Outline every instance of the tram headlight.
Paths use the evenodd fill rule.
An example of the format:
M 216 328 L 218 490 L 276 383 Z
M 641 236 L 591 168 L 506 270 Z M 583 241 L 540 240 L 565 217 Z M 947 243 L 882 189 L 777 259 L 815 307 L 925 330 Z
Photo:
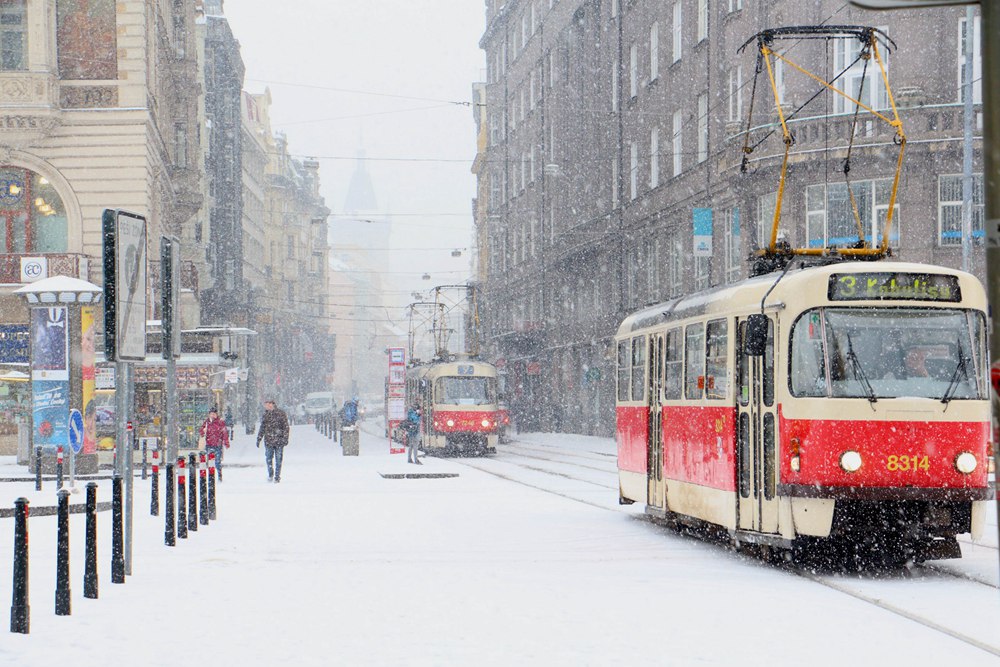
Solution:
M 971 452 L 961 452 L 955 459 L 954 464 L 956 469 L 961 473 L 966 474 L 970 474 L 976 470 L 978 463 L 976 458 Z
M 489 428 L 491 427 L 491 423 L 489 419 L 483 419 L 481 423 L 481 425 L 485 428 Z
M 791 457 L 790 462 L 790 466 L 793 472 L 799 472 L 801 468 L 800 457 L 797 455 Z
M 448 419 L 446 422 L 446 424 L 449 428 L 455 426 L 455 421 L 452 419 Z
M 857 451 L 849 450 L 842 454 L 839 461 L 841 468 L 847 472 L 852 473 L 858 471 L 862 465 L 862 457 Z

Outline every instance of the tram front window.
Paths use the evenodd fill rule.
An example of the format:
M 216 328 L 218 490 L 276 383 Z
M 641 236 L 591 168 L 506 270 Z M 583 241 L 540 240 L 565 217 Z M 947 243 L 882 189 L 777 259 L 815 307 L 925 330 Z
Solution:
M 438 403 L 453 405 L 474 405 L 491 404 L 496 402 L 496 392 L 495 383 L 491 378 L 479 377 L 444 377 L 437 380 L 435 387 L 435 398 Z
M 986 391 L 982 382 L 984 323 L 980 313 L 940 309 L 893 308 L 840 309 L 828 308 L 806 312 L 797 320 L 792 332 L 790 373 L 792 394 L 797 396 L 864 398 L 868 399 L 910 397 L 941 399 L 983 399 Z

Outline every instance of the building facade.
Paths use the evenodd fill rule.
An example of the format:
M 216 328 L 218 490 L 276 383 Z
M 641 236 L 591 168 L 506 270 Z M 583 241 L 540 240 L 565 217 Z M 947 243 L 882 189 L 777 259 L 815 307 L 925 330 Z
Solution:
M 788 25 L 874 25 L 897 41 L 882 51 L 909 142 L 889 246 L 900 260 L 961 266 L 962 78 L 965 8 L 869 13 L 842 2 L 655 0 L 487 0 L 486 29 L 479 43 L 486 53 L 486 150 L 477 160 L 480 190 L 487 198 L 485 211 L 477 214 L 478 235 L 485 240 L 482 314 L 493 357 L 506 370 L 508 401 L 523 426 L 610 435 L 614 423 L 610 339 L 623 316 L 641 306 L 747 277 L 750 255 L 770 238 L 783 150 L 775 107 L 795 113 L 788 183 L 783 195 L 779 240 L 798 247 L 844 246 L 882 235 L 897 152 L 893 128 L 866 113 L 854 124 L 854 104 L 830 93 L 813 98 L 817 83 L 780 62 L 775 65 L 777 101 L 766 78 L 759 79 L 754 93 L 755 47 L 739 48 L 762 29 Z M 775 50 L 828 80 L 833 78 L 871 107 L 888 113 L 888 95 L 875 62 L 860 59 L 858 41 L 791 40 L 774 43 Z M 983 275 L 981 146 L 978 129 L 974 143 L 973 247 L 969 269 Z M 756 147 L 741 167 L 752 94 L 751 141 Z M 695 226 L 712 241 L 695 252 Z M 851 150 L 850 184 L 842 167 Z

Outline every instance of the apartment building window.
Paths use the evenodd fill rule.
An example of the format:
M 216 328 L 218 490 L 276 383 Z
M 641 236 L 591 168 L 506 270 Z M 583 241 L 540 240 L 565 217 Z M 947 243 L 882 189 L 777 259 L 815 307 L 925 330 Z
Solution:
M 295 300 L 295 288 L 294 283 L 287 283 L 287 302 L 292 304 Z
M 709 132 L 708 127 L 708 97 L 706 92 L 698 96 L 697 107 L 697 131 L 698 135 L 697 156 L 697 160 L 699 163 L 703 162 L 707 159 L 708 153 Z
M 519 94 L 520 105 L 519 112 L 519 120 L 524 121 L 526 114 L 525 91 L 524 87 L 521 87 Z
M 534 110 L 536 103 L 536 88 L 537 82 L 535 69 L 530 73 L 529 82 L 529 101 L 530 109 Z
M 494 170 L 490 172 L 489 179 L 490 177 L 489 192 L 488 207 L 491 209 L 495 209 L 501 205 L 501 178 L 498 170 Z
M 682 118 L 681 111 L 678 110 L 673 113 L 672 124 L 673 176 L 677 176 L 681 174 L 683 166 L 682 157 Z
M 650 144 L 650 171 L 649 186 L 651 189 L 656 188 L 659 184 L 659 128 L 655 127 L 651 129 Z
M 669 269 L 670 291 L 670 296 L 677 296 L 683 293 L 684 289 L 684 262 L 685 252 L 683 243 L 678 232 L 674 232 L 672 242 L 670 256 L 668 263 Z
M 742 119 L 743 104 L 742 106 L 743 97 L 742 86 L 743 88 L 742 65 L 730 69 L 728 79 L 728 95 L 727 99 L 728 107 L 728 121 L 738 121 Z
M 524 191 L 526 187 L 528 164 L 528 158 L 526 153 L 522 152 L 521 166 L 520 181 L 520 191 Z
M 710 257 L 695 257 L 695 290 L 706 290 L 710 285 Z
M 658 22 L 654 22 L 651 26 L 650 31 L 650 81 L 655 81 L 658 77 L 659 51 L 658 26 Z
M 769 246 L 773 221 L 777 203 L 777 192 L 772 192 L 758 197 L 757 204 L 757 226 L 756 228 L 757 236 L 756 240 L 758 248 L 764 248 Z
M 660 272 L 659 249 L 660 251 L 659 238 L 647 240 L 645 244 L 645 253 L 646 285 L 647 300 L 651 301 L 657 298 L 659 291 Z
M 807 209 L 807 243 L 809 247 L 846 246 L 859 242 L 858 227 L 846 183 L 829 183 L 806 187 Z M 874 244 L 879 244 L 888 214 L 888 207 L 892 183 L 891 179 L 855 181 L 851 186 L 865 240 Z M 891 247 L 899 248 L 900 228 L 899 207 L 897 202 L 895 208 L 889 242 Z
M 725 246 L 725 282 L 729 284 L 739 281 L 742 275 L 741 265 L 742 261 L 742 246 L 741 242 L 739 209 L 735 207 L 723 209 L 723 219 Z
M 728 12 L 731 13 L 737 11 L 742 10 L 743 6 L 743 0 L 728 0 Z
M 537 18 L 536 3 L 532 2 L 530 9 L 530 24 L 531 34 L 534 35 L 537 30 Z
M 286 259 L 295 259 L 295 236 L 286 236 Z
M 882 109 L 888 107 L 888 97 L 883 78 L 877 63 L 868 61 L 867 72 L 864 59 L 859 59 L 862 46 L 859 40 L 833 40 L 834 58 L 834 72 L 847 71 L 841 79 L 844 83 L 842 89 L 854 98 L 875 109 Z M 834 95 L 834 113 L 845 113 L 854 111 L 854 103 L 841 95 Z M 879 53 L 887 73 L 889 69 L 889 55 L 887 50 L 880 48 Z M 863 91 L 860 89 L 864 79 Z
M 697 0 L 697 41 L 700 42 L 708 37 L 708 23 L 709 19 L 708 6 L 708 0 Z
M 610 14 L 612 19 L 616 18 L 619 13 L 619 8 L 620 0 L 610 0 Z
M 532 145 L 529 152 L 529 179 L 531 183 L 535 183 L 536 174 L 535 147 L 536 146 Z
M 174 157 L 175 165 L 179 167 L 186 167 L 188 163 L 187 154 L 187 124 L 179 123 L 175 125 L 174 150 Z
M 638 51 L 636 43 L 630 46 L 630 97 L 634 99 L 637 95 L 638 89 Z
M 962 242 L 962 217 L 963 189 L 962 184 L 963 176 L 959 175 L 940 175 L 938 181 L 939 219 L 939 243 L 943 246 L 959 246 Z M 981 174 L 973 174 L 972 221 L 972 238 L 981 242 L 984 235 L 984 214 L 983 179 Z
M 530 17 L 527 11 L 521 16 L 521 38 L 520 43 L 521 49 L 525 48 L 528 40 L 529 34 L 529 23 Z
M 673 62 L 677 62 L 681 59 L 682 49 L 682 5 L 680 0 L 678 0 L 674 3 L 672 17 L 673 21 L 672 48 L 672 54 Z
M 0 5 L 0 71 L 19 71 L 27 69 L 27 33 L 25 0 L 4 0 Z
M 634 200 L 637 196 L 638 180 L 638 147 L 637 143 L 633 141 L 630 146 L 630 199 Z
M 556 55 L 554 51 L 549 51 L 548 56 L 549 80 L 549 86 L 550 88 L 554 86 L 558 78 L 558 72 L 556 62 Z
M 973 104 L 982 104 L 982 86 L 981 82 L 982 71 L 980 17 L 976 16 L 973 23 L 973 71 L 972 75 L 973 87 Z M 957 61 L 958 65 L 958 99 L 961 104 L 965 102 L 965 89 L 967 82 L 965 78 L 966 21 L 963 17 L 959 22 L 958 46 L 959 50 Z

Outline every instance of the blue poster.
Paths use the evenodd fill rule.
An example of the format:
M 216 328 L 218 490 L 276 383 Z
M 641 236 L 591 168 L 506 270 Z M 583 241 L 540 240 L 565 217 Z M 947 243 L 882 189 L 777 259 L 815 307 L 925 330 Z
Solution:
M 0 363 L 13 364 L 27 364 L 29 360 L 29 326 L 25 324 L 2 324 L 0 328 Z
M 67 326 L 68 314 L 66 307 L 52 307 L 48 308 L 31 308 L 31 367 L 33 380 L 56 380 L 69 381 L 68 334 Z
M 693 208 L 693 234 L 694 238 L 693 255 L 696 257 L 711 257 L 713 253 L 713 210 L 710 208 Z
M 49 447 L 66 446 L 68 442 L 69 396 L 69 381 L 32 381 L 33 401 L 33 421 L 32 446 L 44 446 Z

